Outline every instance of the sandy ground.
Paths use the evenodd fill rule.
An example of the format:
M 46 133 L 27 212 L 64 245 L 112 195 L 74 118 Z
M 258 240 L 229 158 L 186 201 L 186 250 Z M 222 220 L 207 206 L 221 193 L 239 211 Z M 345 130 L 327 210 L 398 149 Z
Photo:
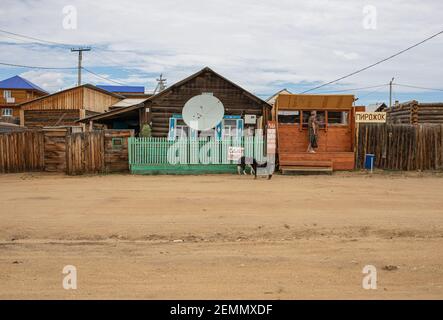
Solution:
M 439 174 L 376 174 L 348 173 L 329 176 L 276 176 L 270 181 L 235 175 L 197 176 L 142 176 L 120 175 L 72 177 L 41 174 L 12 174 L 0 176 L 0 299 L 26 298 L 48 299 L 93 298 L 195 299 L 296 299 L 325 298 L 344 299 L 443 298 L 443 177 Z M 62 286 L 64 265 L 75 265 L 78 273 L 78 289 L 65 291 Z M 363 267 L 370 264 L 377 268 L 377 290 L 362 289 Z M 394 266 L 394 270 L 385 270 L 385 266 Z

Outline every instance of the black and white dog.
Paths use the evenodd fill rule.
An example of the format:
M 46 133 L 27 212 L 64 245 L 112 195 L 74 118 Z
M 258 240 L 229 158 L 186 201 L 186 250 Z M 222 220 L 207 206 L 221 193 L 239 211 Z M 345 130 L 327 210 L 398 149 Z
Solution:
M 257 168 L 264 168 L 267 166 L 267 162 L 259 164 L 254 158 L 253 158 L 242 156 L 238 161 L 237 167 L 237 171 L 239 175 L 243 174 L 246 175 L 246 166 L 250 166 L 250 174 L 253 175 L 255 180 L 257 177 Z M 268 180 L 272 178 L 272 174 L 268 174 Z

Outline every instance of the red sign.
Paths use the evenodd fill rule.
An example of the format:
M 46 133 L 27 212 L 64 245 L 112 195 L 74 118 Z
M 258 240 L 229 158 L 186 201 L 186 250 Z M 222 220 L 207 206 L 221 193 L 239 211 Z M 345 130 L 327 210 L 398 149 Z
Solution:
M 276 126 L 275 121 L 268 121 L 267 138 L 267 154 L 275 154 L 276 152 Z

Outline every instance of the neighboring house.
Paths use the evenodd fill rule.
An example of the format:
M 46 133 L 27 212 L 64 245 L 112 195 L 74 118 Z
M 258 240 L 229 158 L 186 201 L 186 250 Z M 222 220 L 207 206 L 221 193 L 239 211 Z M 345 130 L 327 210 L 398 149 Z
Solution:
M 114 93 L 121 95 L 127 98 L 147 98 L 153 95 L 151 94 L 147 94 L 146 95 L 144 86 L 129 86 L 109 85 L 96 85 L 98 88 Z
M 369 104 L 366 108 L 367 111 L 370 112 L 384 112 L 389 107 L 383 102 L 379 102 L 374 104 Z
M 263 128 L 270 118 L 271 106 L 267 103 L 214 71 L 207 67 L 183 80 L 178 82 L 155 95 L 150 97 L 142 103 L 124 108 L 119 108 L 103 114 L 82 119 L 81 122 L 93 124 L 104 124 L 109 128 L 133 128 L 137 132 L 146 124 L 150 124 L 153 137 L 166 137 L 172 131 L 173 139 L 184 135 L 207 136 L 230 136 L 248 134 L 252 134 L 256 128 Z M 220 100 L 224 107 L 224 119 L 216 128 L 207 132 L 196 132 L 190 129 L 183 120 L 182 110 L 186 102 L 193 97 L 202 94 L 210 94 Z
M 291 92 L 285 88 L 277 92 L 271 96 L 267 99 L 266 98 L 266 102 L 272 106 L 272 114 L 273 118 L 275 118 L 275 114 L 274 105 L 277 98 L 280 94 L 291 94 Z
M 397 102 L 390 108 L 388 107 L 383 111 L 387 112 L 387 123 L 404 124 L 443 124 L 443 102 L 437 102 L 421 103 L 416 100 L 406 102 L 402 103 Z
M 34 128 L 56 126 L 78 126 L 77 120 L 89 116 L 94 115 L 108 111 L 111 106 L 124 98 L 123 96 L 104 90 L 90 84 L 85 84 L 80 86 L 74 87 L 27 102 L 21 104 L 20 117 L 20 124 L 30 128 Z
M 24 102 L 26 102 L 49 94 L 46 91 L 29 81 L 19 76 L 15 76 L 10 78 L 0 81 L 0 121 L 14 123 L 19 123 L 20 108 L 19 105 Z

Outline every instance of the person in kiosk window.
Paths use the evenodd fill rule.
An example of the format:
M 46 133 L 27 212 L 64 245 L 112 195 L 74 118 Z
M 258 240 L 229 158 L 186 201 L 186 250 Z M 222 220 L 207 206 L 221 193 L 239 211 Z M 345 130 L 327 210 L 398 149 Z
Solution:
M 314 149 L 318 147 L 317 140 L 318 124 L 316 111 L 311 111 L 311 114 L 308 120 L 308 127 L 309 143 L 308 147 L 307 152 L 311 153 L 315 153 Z

